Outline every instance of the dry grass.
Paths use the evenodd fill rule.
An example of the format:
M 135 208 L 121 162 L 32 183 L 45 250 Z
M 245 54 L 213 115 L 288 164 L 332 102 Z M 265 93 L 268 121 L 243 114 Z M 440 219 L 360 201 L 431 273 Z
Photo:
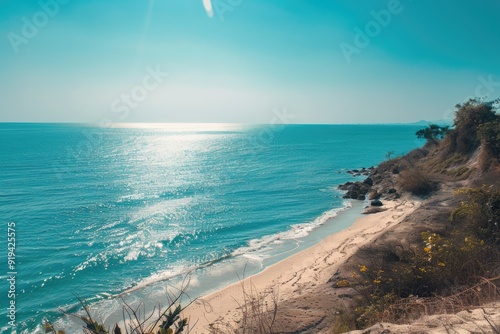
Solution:
M 356 329 L 356 317 L 355 313 L 345 307 L 344 309 L 340 310 L 336 316 L 333 323 L 332 327 L 330 329 L 330 334 L 339 334 L 347 332 Z
M 499 299 L 500 295 L 500 276 L 490 279 L 482 278 L 480 282 L 471 286 L 462 288 L 461 290 L 449 296 L 419 297 L 415 297 L 399 299 L 378 315 L 377 322 L 389 322 L 399 324 L 406 324 L 427 315 L 456 313 L 461 311 L 475 308 L 479 308 L 483 305 Z
M 360 249 L 357 254 L 357 259 L 348 270 L 353 273 L 338 280 L 349 280 L 349 285 L 357 291 L 357 301 L 353 303 L 351 313 L 345 312 L 337 317 L 334 334 L 346 329 L 362 329 L 380 322 L 409 323 L 425 315 L 455 313 L 499 300 L 500 296 L 500 239 L 496 222 L 500 214 L 500 191 L 482 187 L 457 191 L 457 195 L 464 199 L 458 208 L 450 212 L 452 223 L 439 231 L 422 231 L 420 241 L 410 238 L 407 245 L 398 240 L 389 239 L 379 244 Z
M 426 196 L 437 189 L 437 183 L 430 179 L 430 175 L 424 172 L 419 168 L 412 168 L 403 171 L 400 175 L 401 188 L 405 191 L 411 192 L 413 195 L 420 196 Z
M 468 161 L 468 157 L 462 154 L 455 153 L 450 155 L 443 159 L 439 154 L 427 160 L 423 166 L 425 169 L 435 173 L 442 173 L 448 171 L 446 170 L 454 169 L 462 167 Z
M 282 333 L 276 324 L 279 308 L 279 290 L 276 288 L 269 288 L 264 291 L 258 291 L 250 281 L 249 288 L 246 288 L 245 281 L 242 280 L 243 302 L 238 304 L 238 310 L 240 314 L 239 320 L 235 323 L 224 321 L 220 321 L 212 325 L 210 334 L 267 334 Z
M 142 301 L 137 305 L 132 305 L 122 299 L 123 320 L 120 328 L 119 323 L 112 326 L 104 324 L 100 317 L 82 298 L 75 296 L 82 307 L 82 311 L 78 314 L 69 314 L 63 311 L 67 316 L 78 319 L 84 323 L 82 332 L 86 334 L 170 334 L 189 334 L 189 328 L 188 319 L 181 317 L 182 311 L 194 301 L 189 302 L 183 307 L 180 305 L 184 298 L 189 297 L 185 294 L 190 281 L 189 274 L 184 280 L 180 288 L 176 289 L 173 293 L 168 290 L 166 294 L 167 306 L 157 305 L 152 311 L 148 312 L 145 305 Z M 64 328 L 56 330 L 50 321 L 45 321 L 43 325 L 46 333 L 50 333 L 65 334 Z

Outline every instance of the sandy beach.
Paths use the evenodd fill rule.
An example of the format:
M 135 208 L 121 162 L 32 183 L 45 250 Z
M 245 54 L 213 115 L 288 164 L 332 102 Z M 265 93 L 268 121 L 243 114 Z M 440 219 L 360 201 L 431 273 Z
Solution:
M 355 221 L 352 226 L 335 234 L 327 236 L 317 244 L 280 262 L 269 267 L 260 273 L 245 279 L 201 298 L 186 309 L 184 316 L 190 317 L 190 322 L 193 327 L 190 333 L 207 333 L 210 324 L 228 329 L 235 325 L 241 318 L 241 308 L 245 300 L 245 291 L 248 297 L 249 292 L 253 297 L 261 295 L 267 298 L 262 304 L 272 305 L 273 296 L 281 303 L 307 295 L 326 283 L 338 269 L 360 247 L 373 241 L 386 230 L 402 222 L 404 218 L 419 206 L 420 202 L 410 199 L 400 199 L 393 201 L 386 201 L 383 206 L 388 210 L 381 212 L 363 216 Z M 285 315 L 297 322 L 307 321 L 308 314 L 318 317 L 318 313 L 325 313 L 329 311 L 320 305 L 322 300 L 318 300 L 308 312 L 302 312 L 296 315 Z

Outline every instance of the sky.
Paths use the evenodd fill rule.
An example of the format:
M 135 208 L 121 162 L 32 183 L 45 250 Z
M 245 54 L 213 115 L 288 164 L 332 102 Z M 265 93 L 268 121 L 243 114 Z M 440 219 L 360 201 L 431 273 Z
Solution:
M 475 96 L 500 97 L 500 1 L 430 0 L 185 0 L 0 0 L 0 122 L 76 122 L 93 123 L 120 122 L 273 123 L 402 123 L 429 120 L 452 119 L 454 105 Z

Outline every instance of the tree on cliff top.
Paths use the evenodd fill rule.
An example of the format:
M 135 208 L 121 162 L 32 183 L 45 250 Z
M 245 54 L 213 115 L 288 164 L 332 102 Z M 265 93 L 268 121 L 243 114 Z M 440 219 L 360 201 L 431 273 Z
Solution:
M 444 138 L 447 133 L 449 129 L 449 126 L 441 126 L 434 124 L 430 124 L 428 127 L 417 131 L 415 135 L 419 138 L 422 138 L 428 140 L 440 140 Z
M 454 121 L 454 129 L 451 134 L 456 144 L 456 151 L 459 153 L 469 153 L 480 146 L 479 128 L 485 124 L 499 121 L 499 116 L 496 112 L 500 100 L 486 101 L 485 100 L 473 98 L 464 103 L 455 105 L 457 109 Z

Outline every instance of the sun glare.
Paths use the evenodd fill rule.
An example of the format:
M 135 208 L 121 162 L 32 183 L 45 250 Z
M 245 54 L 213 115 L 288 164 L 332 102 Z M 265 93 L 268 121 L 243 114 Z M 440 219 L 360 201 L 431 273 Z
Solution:
M 207 13 L 207 14 L 209 17 L 213 17 L 213 10 L 211 2 L 211 0 L 203 0 L 203 4 Z
M 225 131 L 229 131 L 240 130 L 248 126 L 240 124 L 224 123 L 115 123 L 112 127 L 119 128 L 146 129 L 155 129 L 164 130 L 172 132 L 202 132 L 206 131 L 210 132 Z

